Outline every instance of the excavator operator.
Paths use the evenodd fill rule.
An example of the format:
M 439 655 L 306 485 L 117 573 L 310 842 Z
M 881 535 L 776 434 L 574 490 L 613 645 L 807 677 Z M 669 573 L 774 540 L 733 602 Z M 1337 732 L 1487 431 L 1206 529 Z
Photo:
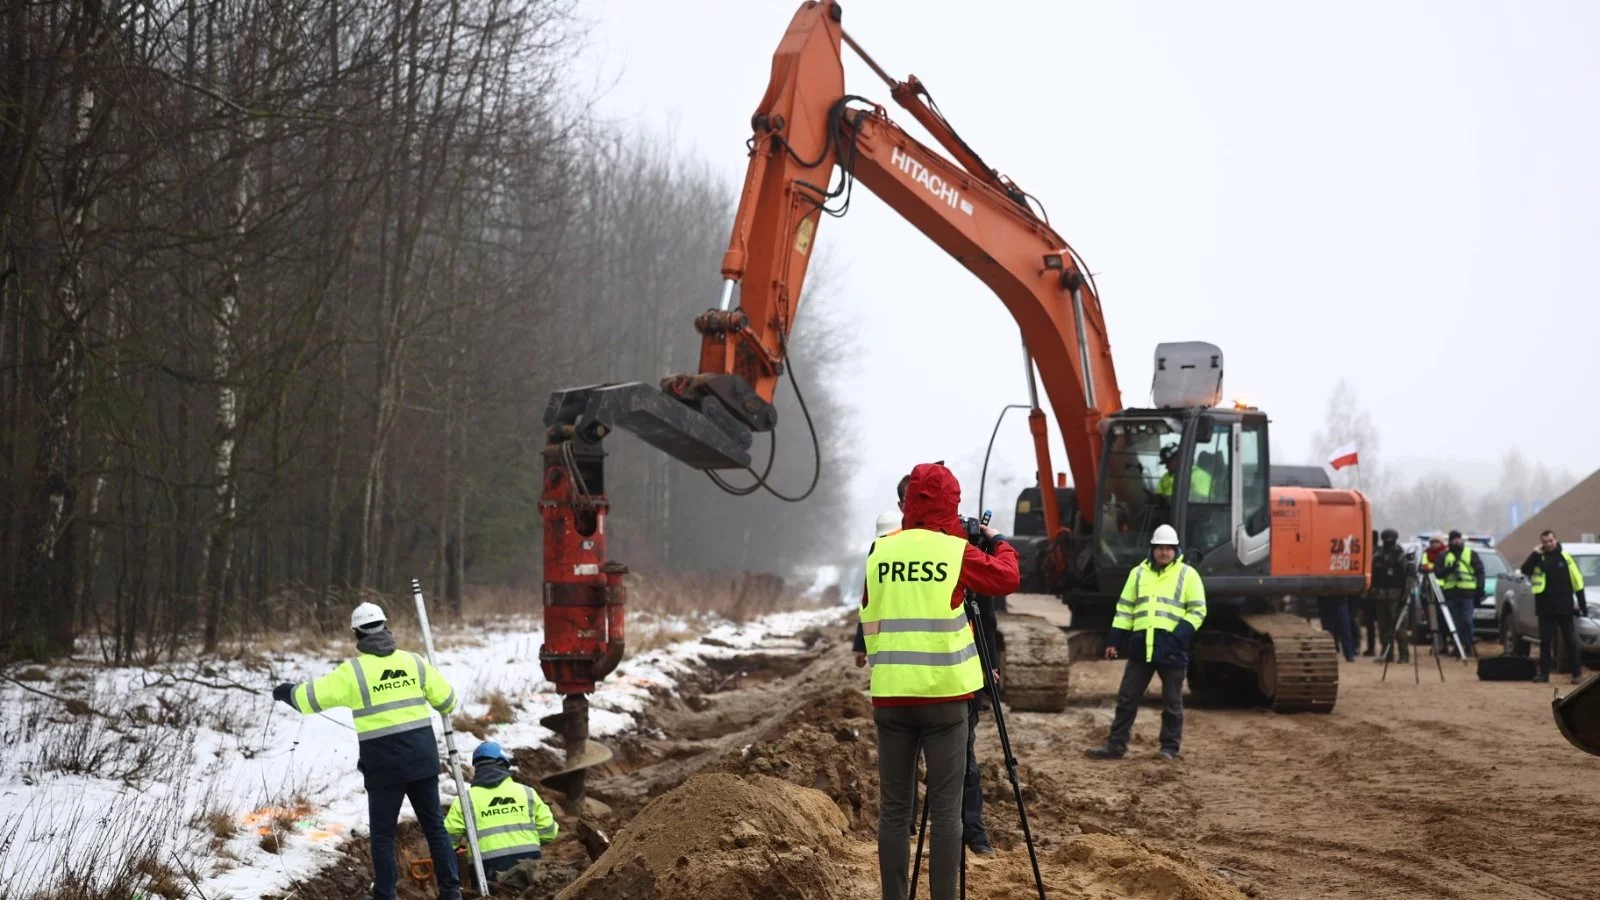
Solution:
M 1170 444 L 1160 448 L 1159 458 L 1166 470 L 1161 476 L 1156 489 L 1156 495 L 1169 504 L 1175 489 L 1175 483 L 1179 462 L 1179 445 Z M 1190 483 L 1190 500 L 1205 500 L 1210 498 L 1212 477 L 1202 468 L 1195 466 L 1191 468 Z

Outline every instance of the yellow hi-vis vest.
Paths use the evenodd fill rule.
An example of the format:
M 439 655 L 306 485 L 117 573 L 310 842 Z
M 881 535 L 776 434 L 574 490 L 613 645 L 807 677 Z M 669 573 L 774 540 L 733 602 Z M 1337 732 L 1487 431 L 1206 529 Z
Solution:
M 1130 572 L 1116 609 L 1111 628 L 1137 633 L 1144 632 L 1144 658 L 1147 663 L 1153 660 L 1155 633 L 1159 631 L 1170 632 L 1176 630 L 1178 623 L 1188 621 L 1196 630 L 1202 625 L 1206 612 L 1206 601 L 1202 581 L 1198 573 L 1184 563 L 1180 556 L 1158 573 L 1148 559 Z
M 1438 580 L 1441 590 L 1475 590 L 1478 584 L 1472 566 L 1473 553 L 1470 547 L 1463 546 L 1458 559 L 1456 551 L 1447 551 L 1439 568 L 1449 574 Z
M 1195 500 L 1211 500 L 1212 477 L 1209 473 L 1198 467 L 1191 468 L 1190 499 Z M 1159 480 L 1156 492 L 1158 496 L 1168 497 L 1173 494 L 1175 487 L 1175 476 L 1170 472 L 1165 472 Z
M 541 844 L 554 840 L 560 830 L 549 807 L 532 789 L 509 777 L 492 787 L 475 785 L 469 788 L 470 802 L 474 815 L 481 858 L 486 861 L 509 856 L 541 853 Z M 451 834 L 464 839 L 467 831 L 460 801 L 452 804 L 445 817 L 444 827 Z
M 1584 582 L 1580 571 L 1573 557 L 1563 548 L 1561 554 L 1567 566 L 1573 592 L 1584 590 Z M 1542 567 L 1536 567 L 1531 580 L 1531 591 L 1536 595 L 1543 593 L 1546 588 L 1547 575 Z
M 297 684 L 292 693 L 293 706 L 302 713 L 317 713 L 333 707 L 351 708 L 358 741 L 363 742 L 414 729 L 431 728 L 430 706 L 442 715 L 450 715 L 457 703 L 456 693 L 439 672 L 418 654 L 398 650 L 386 656 L 365 654 L 343 661 L 332 672 L 313 681 Z
M 915 527 L 878 539 L 867 561 L 867 602 L 859 614 L 871 670 L 872 697 L 946 698 L 970 694 L 983 688 L 983 675 L 974 638 L 963 607 L 951 608 L 967 543 L 966 539 Z

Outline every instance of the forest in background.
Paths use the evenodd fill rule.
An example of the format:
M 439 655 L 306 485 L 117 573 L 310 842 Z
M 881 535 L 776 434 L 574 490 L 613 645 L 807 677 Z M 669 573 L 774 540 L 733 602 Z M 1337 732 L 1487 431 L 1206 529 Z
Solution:
M 0 28 L 0 594 L 0 658 L 60 654 L 88 636 L 109 661 L 128 662 L 274 627 L 337 626 L 357 593 L 399 591 L 413 576 L 457 611 L 467 584 L 537 585 L 544 407 L 552 389 L 607 381 L 654 380 L 697 366 L 699 343 L 691 318 L 715 302 L 734 202 L 733 184 L 665 138 L 598 120 L 569 74 L 585 39 L 575 0 L 182 0 L 156 5 L 119 0 L 10 3 Z M 639 571 L 777 572 L 838 556 L 850 466 L 845 411 L 826 367 L 850 338 L 826 315 L 826 265 L 817 265 L 792 342 L 793 368 L 819 432 L 822 475 L 807 502 L 728 497 L 700 474 L 626 436 L 609 440 L 610 554 Z M 799 492 L 812 478 L 812 447 L 788 377 L 780 391 L 775 485 Z

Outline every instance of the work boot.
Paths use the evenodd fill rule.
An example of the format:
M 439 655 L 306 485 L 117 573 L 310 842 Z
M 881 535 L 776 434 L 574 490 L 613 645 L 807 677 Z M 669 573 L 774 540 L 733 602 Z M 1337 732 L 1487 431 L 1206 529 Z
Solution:
M 1159 751 L 1158 757 L 1167 762 L 1179 762 L 1179 752 L 1174 749 L 1164 748 Z
M 1105 760 L 1122 759 L 1126 752 L 1125 748 L 1120 748 L 1107 744 L 1100 747 L 1093 748 L 1089 748 L 1084 751 L 1089 758 L 1097 760 Z
M 1374 646 L 1368 645 L 1364 652 L 1363 651 L 1362 656 L 1367 657 L 1371 657 L 1375 656 L 1375 651 Z
M 977 855 L 991 855 L 996 852 L 986 831 L 979 830 L 974 832 L 964 840 L 967 848 Z

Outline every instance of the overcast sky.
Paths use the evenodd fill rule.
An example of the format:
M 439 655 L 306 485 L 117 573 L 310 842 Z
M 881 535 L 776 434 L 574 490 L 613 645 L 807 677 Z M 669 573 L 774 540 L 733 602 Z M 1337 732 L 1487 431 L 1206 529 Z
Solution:
M 1053 224 L 1098 274 L 1124 406 L 1146 405 L 1157 341 L 1210 340 L 1226 352 L 1225 391 L 1270 411 L 1278 462 L 1305 462 L 1335 380 L 1348 375 L 1379 426 L 1384 457 L 1489 462 L 1511 447 L 1580 475 L 1600 466 L 1600 408 L 1593 351 L 1600 336 L 1593 269 L 1600 238 L 1600 2 L 1068 2 L 1061 0 L 854 2 L 844 4 L 846 29 L 893 75 L 918 74 L 969 144 L 1045 204 Z M 855 476 L 865 515 L 892 501 L 892 483 L 912 463 L 937 457 L 978 459 L 1002 404 L 1027 400 L 1017 331 L 1002 305 L 978 281 L 863 188 L 844 220 L 823 219 L 817 242 L 837 272 L 831 309 L 856 323 L 862 354 L 837 366 L 855 382 L 862 470 Z M 593 22 L 585 64 L 607 116 L 665 133 L 739 183 L 750 116 L 766 87 L 772 52 L 799 4 L 782 0 L 585 0 L 580 11 Z M 1032 457 L 1023 415 L 1011 414 L 996 446 L 997 466 L 1028 472 Z M 847 90 L 882 100 L 898 123 L 928 139 L 847 50 Z M 721 259 L 684 260 L 715 273 Z M 784 443 L 804 447 L 797 426 Z M 616 373 L 650 381 L 662 373 Z M 1056 468 L 1067 468 L 1057 439 Z

